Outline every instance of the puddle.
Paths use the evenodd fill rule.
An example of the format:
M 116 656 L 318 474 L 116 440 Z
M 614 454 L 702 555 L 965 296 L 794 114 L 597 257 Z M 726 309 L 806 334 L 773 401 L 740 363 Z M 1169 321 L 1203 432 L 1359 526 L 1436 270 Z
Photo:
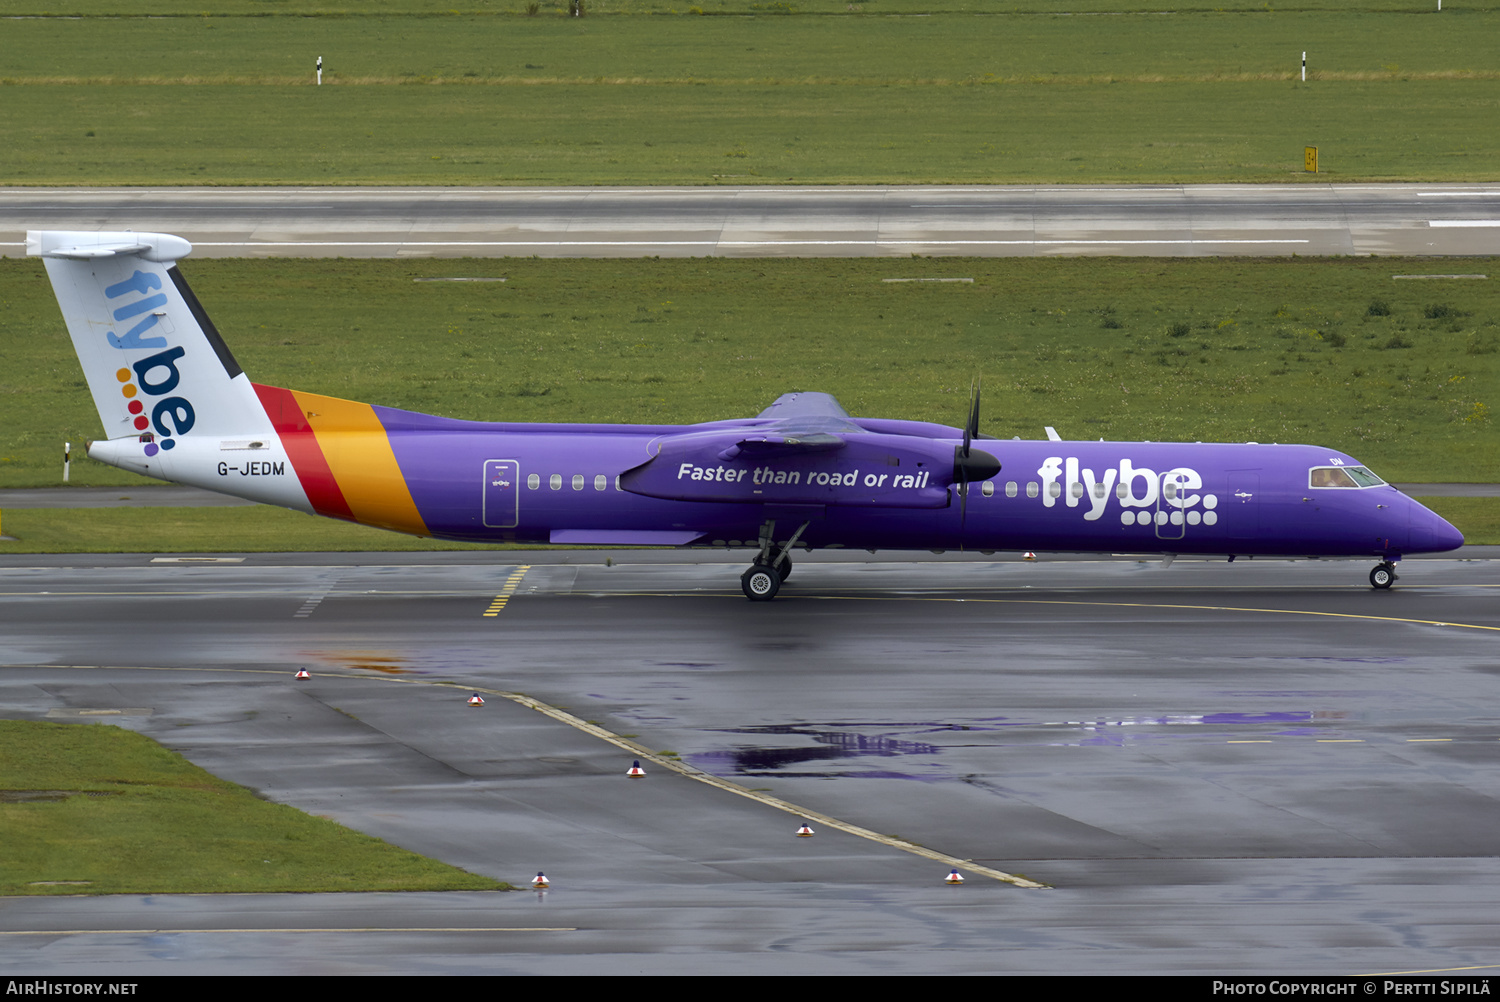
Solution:
M 720 733 L 751 735 L 784 735 L 805 738 L 815 742 L 814 746 L 740 747 L 693 755 L 691 761 L 698 767 L 717 775 L 773 774 L 786 777 L 821 777 L 922 778 L 887 770 L 858 772 L 840 769 L 835 772 L 799 771 L 796 767 L 812 763 L 865 757 L 934 756 L 942 750 L 939 745 L 881 735 L 872 735 L 846 730 L 827 729 L 808 725 L 771 725 L 757 727 L 728 729 Z

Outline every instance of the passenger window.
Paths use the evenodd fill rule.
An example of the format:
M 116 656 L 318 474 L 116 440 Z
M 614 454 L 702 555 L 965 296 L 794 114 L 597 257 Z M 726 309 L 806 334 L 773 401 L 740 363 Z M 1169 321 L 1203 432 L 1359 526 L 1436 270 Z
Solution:
M 1007 482 L 1006 489 L 1006 496 L 1010 498 L 1016 497 L 1018 493 L 1018 486 L 1016 482 Z
M 572 478 L 572 488 L 576 491 L 580 491 L 584 489 L 585 483 L 585 477 L 582 475 L 574 475 Z
M 1035 498 L 1039 496 L 1039 485 L 1035 482 L 1030 482 L 1027 486 L 1027 496 L 1030 498 Z
M 1106 490 L 1105 485 L 1101 482 L 1094 484 L 1092 493 L 1096 499 L 1104 499 Z
M 533 473 L 528 476 L 527 483 L 528 489 L 534 490 L 539 488 L 540 484 L 540 478 L 538 474 Z
M 1073 499 L 1082 499 L 1084 492 L 1084 485 L 1080 482 L 1075 482 L 1070 485 L 1070 494 Z
M 596 475 L 594 479 L 594 486 L 596 491 L 604 491 L 606 488 L 606 476 L 602 475 Z
M 1048 493 L 1050 497 L 1055 498 L 1060 497 L 1062 492 L 1061 486 L 1057 481 L 1053 481 L 1048 484 Z
M 562 476 L 559 474 L 552 474 L 549 479 L 549 485 L 552 490 L 560 490 L 562 486 Z
M 992 497 L 995 492 L 995 484 L 991 481 L 984 481 L 982 488 L 982 495 L 985 497 Z
M 1123 484 L 1118 484 L 1115 489 L 1115 494 L 1117 499 L 1124 500 L 1127 495 L 1127 487 Z

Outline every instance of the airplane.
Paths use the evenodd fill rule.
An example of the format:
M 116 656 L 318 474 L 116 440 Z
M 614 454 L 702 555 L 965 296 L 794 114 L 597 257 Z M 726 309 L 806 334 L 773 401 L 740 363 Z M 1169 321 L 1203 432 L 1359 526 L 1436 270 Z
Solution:
M 1306 445 L 1063 441 L 1050 427 L 1046 441 L 981 437 L 977 389 L 963 428 L 919 421 L 852 417 L 827 393 L 788 392 L 756 416 L 683 426 L 480 422 L 445 418 L 253 383 L 238 364 L 176 265 L 193 249 L 186 239 L 159 233 L 30 231 L 26 253 L 43 258 L 107 436 L 87 446 L 89 458 L 141 474 L 318 515 L 439 539 L 498 543 L 749 548 L 756 554 L 740 581 L 750 601 L 771 601 L 791 574 L 794 549 L 1034 551 L 1244 557 L 1377 558 L 1368 578 L 1373 589 L 1390 588 L 1403 554 L 1453 550 L 1464 542 L 1456 528 L 1340 451 Z

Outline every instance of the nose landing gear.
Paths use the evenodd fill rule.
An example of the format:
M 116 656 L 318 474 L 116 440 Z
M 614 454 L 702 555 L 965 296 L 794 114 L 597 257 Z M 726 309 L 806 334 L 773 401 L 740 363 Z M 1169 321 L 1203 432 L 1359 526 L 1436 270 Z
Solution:
M 1389 589 L 1398 578 L 1395 572 L 1395 563 L 1390 561 L 1385 561 L 1375 566 L 1368 575 L 1372 587 L 1378 590 Z

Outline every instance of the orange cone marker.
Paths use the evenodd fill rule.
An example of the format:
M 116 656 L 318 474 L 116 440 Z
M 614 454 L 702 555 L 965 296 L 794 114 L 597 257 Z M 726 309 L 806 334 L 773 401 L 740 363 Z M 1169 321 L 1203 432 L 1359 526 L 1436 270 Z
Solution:
M 531 882 L 534 889 L 543 890 L 549 888 L 549 882 L 542 872 L 539 871 L 535 878 Z
M 812 837 L 815 833 L 805 821 L 795 834 L 799 837 Z
M 627 776 L 631 778 L 640 778 L 646 775 L 640 764 L 639 760 L 635 760 L 632 766 L 627 772 Z
M 305 668 L 301 669 L 295 674 L 295 679 L 302 680 L 310 679 L 310 673 Z
M 485 701 L 478 693 L 475 693 L 466 701 L 468 706 L 483 706 Z
M 964 879 L 957 869 L 953 869 L 945 880 L 945 883 L 952 885 L 960 885 L 964 883 Z

